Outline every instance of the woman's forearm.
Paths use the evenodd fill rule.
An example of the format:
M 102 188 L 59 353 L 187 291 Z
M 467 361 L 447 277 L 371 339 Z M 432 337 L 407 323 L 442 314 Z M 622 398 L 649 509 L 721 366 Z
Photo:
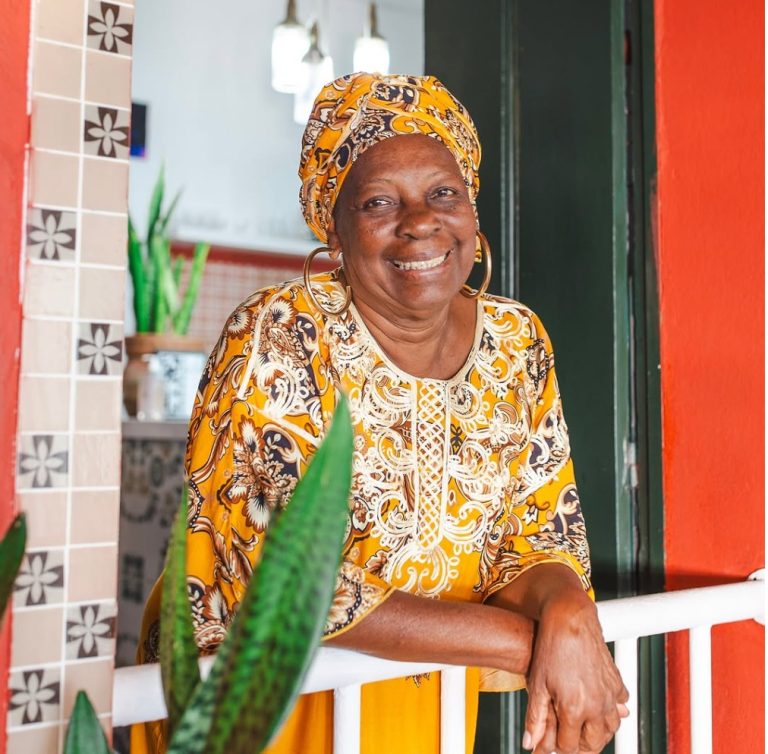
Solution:
M 554 603 L 567 602 L 572 609 L 585 609 L 590 612 L 594 611 L 594 605 L 584 589 L 579 578 L 573 570 L 565 564 L 555 563 L 543 563 L 532 568 L 519 575 L 516 579 L 490 597 L 486 604 L 513 611 L 538 622 L 547 607 Z
M 434 600 L 396 591 L 383 603 L 349 630 L 326 640 L 329 645 L 353 649 L 393 660 L 431 662 L 470 666 L 495 668 L 521 674 L 528 672 L 532 652 L 533 636 L 533 623 L 530 619 L 505 609 L 474 603 L 463 603 Z

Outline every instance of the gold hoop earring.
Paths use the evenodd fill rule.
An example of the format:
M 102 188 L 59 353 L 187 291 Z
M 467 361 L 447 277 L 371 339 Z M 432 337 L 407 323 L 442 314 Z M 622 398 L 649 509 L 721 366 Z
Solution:
M 478 231 L 477 235 L 479 239 L 485 267 L 485 274 L 481 286 L 476 290 L 465 284 L 461 290 L 462 294 L 469 298 L 476 299 L 483 295 L 486 291 L 491 281 L 492 269 L 492 260 L 490 247 L 486 237 L 482 232 Z
M 310 252 L 305 261 L 304 266 L 304 281 L 307 293 L 313 305 L 321 312 L 327 316 L 340 316 L 346 312 L 351 304 L 352 294 L 350 287 L 346 285 L 346 297 L 344 305 L 338 310 L 331 310 L 324 307 L 317 299 L 313 291 L 310 281 L 310 269 L 312 261 L 317 254 L 324 252 L 331 253 L 333 250 L 328 247 L 323 246 L 317 248 Z

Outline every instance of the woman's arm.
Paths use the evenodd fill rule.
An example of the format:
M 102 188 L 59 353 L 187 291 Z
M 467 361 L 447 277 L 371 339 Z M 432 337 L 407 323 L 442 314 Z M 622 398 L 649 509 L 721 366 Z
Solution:
M 579 578 L 568 566 L 547 562 L 530 569 L 490 597 L 487 604 L 520 613 L 537 622 L 536 640 L 528 678 L 529 697 L 523 745 L 538 754 L 589 752 L 599 752 L 613 736 L 622 717 L 626 717 L 628 694 L 604 641 L 595 606 L 584 590 Z
M 351 628 L 326 640 L 328 644 L 401 661 L 431 662 L 502 669 L 513 673 L 526 674 L 531 660 L 533 640 L 533 621 L 508 610 L 481 604 L 441 601 L 416 596 L 396 590 L 380 605 Z

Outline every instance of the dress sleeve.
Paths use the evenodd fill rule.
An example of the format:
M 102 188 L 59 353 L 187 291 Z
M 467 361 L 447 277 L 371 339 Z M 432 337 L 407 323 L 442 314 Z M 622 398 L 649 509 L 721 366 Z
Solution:
M 510 468 L 511 485 L 507 506 L 494 524 L 484 555 L 484 595 L 486 599 L 530 568 L 543 563 L 557 562 L 568 566 L 578 575 L 585 590 L 592 594 L 588 546 L 570 452 L 570 446 L 555 372 L 551 341 L 536 315 L 530 314 L 530 340 L 524 351 L 524 381 L 530 419 L 530 436 L 525 446 Z
M 296 485 L 320 443 L 334 411 L 336 394 L 319 333 L 320 324 L 302 308 L 294 295 L 288 294 L 246 303 L 232 314 L 203 374 L 191 418 L 186 463 L 189 492 L 187 540 L 187 583 L 198 647 L 204 652 L 213 652 L 222 641 L 242 599 L 263 545 L 272 511 L 287 504 Z M 326 631 L 334 634 L 359 619 L 386 597 L 390 588 L 356 562 L 354 549 L 347 544 Z M 311 553 L 307 554 L 307 567 L 311 568 Z

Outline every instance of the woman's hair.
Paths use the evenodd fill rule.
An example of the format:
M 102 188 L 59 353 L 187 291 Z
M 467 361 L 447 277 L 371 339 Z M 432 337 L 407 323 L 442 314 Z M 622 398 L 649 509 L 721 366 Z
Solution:
M 324 87 L 316 98 L 303 136 L 299 173 L 301 179 L 300 202 L 306 222 L 323 244 L 327 242 L 327 230 L 336 200 L 345 179 L 354 162 L 369 148 L 384 139 L 407 134 L 423 134 L 436 139 L 446 146 L 456 159 L 474 207 L 479 187 L 478 171 L 481 153 L 477 131 L 467 110 L 436 78 L 429 76 L 385 75 L 357 73 L 341 77 Z

